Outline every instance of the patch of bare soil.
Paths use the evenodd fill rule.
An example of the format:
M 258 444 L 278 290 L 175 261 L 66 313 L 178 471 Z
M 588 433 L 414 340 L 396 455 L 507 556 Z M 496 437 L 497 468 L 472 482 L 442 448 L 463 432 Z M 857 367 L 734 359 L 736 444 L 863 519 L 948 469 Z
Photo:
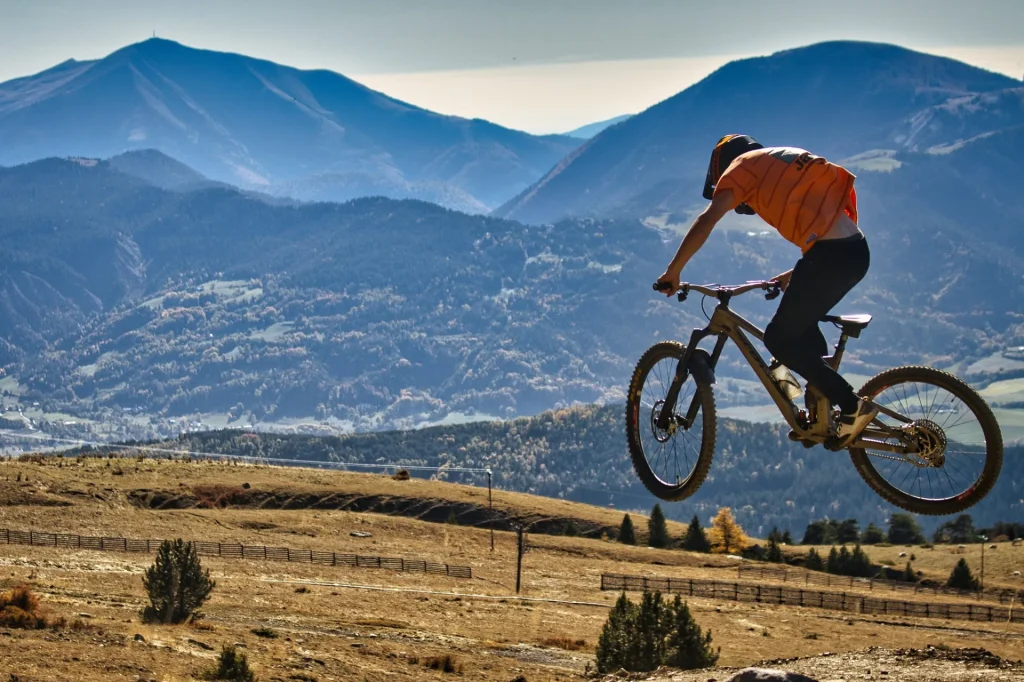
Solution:
M 930 645 L 921 649 L 890 649 L 874 647 L 861 651 L 838 654 L 830 653 L 805 658 L 769 660 L 759 664 L 755 667 L 799 673 L 821 682 L 851 682 L 855 680 L 889 680 L 895 682 L 934 682 L 940 680 L 955 680 L 959 682 L 1007 682 L 1024 680 L 1024 664 L 1020 661 L 1008 661 L 983 648 L 954 648 Z M 665 672 L 646 678 L 650 682 L 723 682 L 741 670 L 736 668 L 716 668 L 687 672 Z

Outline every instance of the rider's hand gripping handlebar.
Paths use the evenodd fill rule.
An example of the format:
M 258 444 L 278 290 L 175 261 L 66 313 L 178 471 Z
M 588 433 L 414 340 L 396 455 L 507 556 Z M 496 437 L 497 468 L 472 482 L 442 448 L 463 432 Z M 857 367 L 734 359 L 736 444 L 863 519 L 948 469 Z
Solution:
M 772 300 L 778 297 L 783 291 L 778 281 L 771 280 L 750 282 L 743 285 L 735 286 L 707 285 L 696 285 L 688 283 L 681 283 L 676 296 L 680 302 L 685 301 L 691 289 L 708 296 L 718 299 L 720 294 L 725 293 L 731 296 L 738 295 L 754 289 L 761 289 L 767 292 L 765 296 L 766 300 Z M 656 291 L 665 292 L 670 285 L 663 282 L 655 282 L 651 287 Z

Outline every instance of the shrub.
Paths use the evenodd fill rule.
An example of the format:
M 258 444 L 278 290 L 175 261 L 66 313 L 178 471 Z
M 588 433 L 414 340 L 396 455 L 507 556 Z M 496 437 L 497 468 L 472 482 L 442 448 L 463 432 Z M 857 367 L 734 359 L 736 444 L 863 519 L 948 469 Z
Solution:
M 446 673 L 461 673 L 462 666 L 458 659 L 450 654 L 446 654 L 442 656 L 432 657 L 424 659 L 423 666 L 429 669 L 436 670 Z
M 406 481 L 411 479 L 411 473 L 406 469 L 400 469 L 391 477 L 397 481 Z
M 597 673 L 605 674 L 622 669 L 632 672 L 650 672 L 663 665 L 669 665 L 683 669 L 707 667 L 718 661 L 718 652 L 711 649 L 711 633 L 704 634 L 693 619 L 688 607 L 678 595 L 671 604 L 662 601 L 660 594 L 645 592 L 639 605 L 633 604 L 623 592 L 611 611 L 601 633 L 596 652 Z
M 19 629 L 41 629 L 46 627 L 47 623 L 45 616 L 41 612 L 38 599 L 27 586 L 19 586 L 10 591 L 0 594 L 0 626 Z
M 574 523 L 571 519 L 567 519 L 563 527 L 563 535 L 570 537 L 575 537 L 579 535 L 579 531 Z
M 174 541 L 164 541 L 158 549 L 154 565 L 147 569 L 143 577 L 143 582 L 151 604 L 143 610 L 143 622 L 177 624 L 191 621 L 202 617 L 198 609 L 208 598 L 216 583 L 209 578 L 209 572 L 202 569 L 198 555 L 192 543 L 178 539 Z
M 823 571 L 825 566 L 823 561 L 820 555 L 814 547 L 811 547 L 808 553 L 805 563 L 805 567 L 810 570 Z
M 777 535 L 773 530 L 773 533 L 769 535 L 767 546 L 767 551 L 765 557 L 765 561 L 776 563 L 784 563 L 785 559 L 778 541 Z
M 885 541 L 886 537 L 885 532 L 880 528 L 872 523 L 869 523 L 861 535 L 861 543 L 865 545 L 876 545 Z
M 255 678 L 254 673 L 250 670 L 245 654 L 237 651 L 234 645 L 223 647 L 218 662 L 218 667 L 209 673 L 208 678 L 214 680 L 225 680 L 233 682 L 254 682 Z
M 554 637 L 543 640 L 542 644 L 549 647 L 560 648 L 569 651 L 577 651 L 583 649 L 586 645 L 586 641 L 582 639 L 574 639 L 564 636 Z
M 276 639 L 278 636 L 277 632 L 271 628 L 267 627 L 259 627 L 251 630 L 252 634 L 262 638 L 271 639 Z

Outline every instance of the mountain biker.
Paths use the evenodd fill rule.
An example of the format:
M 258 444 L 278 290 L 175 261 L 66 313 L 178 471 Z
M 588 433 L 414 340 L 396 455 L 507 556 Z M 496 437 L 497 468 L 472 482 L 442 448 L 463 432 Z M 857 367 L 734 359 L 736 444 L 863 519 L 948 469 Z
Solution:
M 716 224 L 730 209 L 742 214 L 759 216 L 804 252 L 794 268 L 773 278 L 785 292 L 774 317 L 765 329 L 764 344 L 778 361 L 799 374 L 841 410 L 837 433 L 840 446 L 847 447 L 877 415 L 878 409 L 870 402 L 859 399 L 851 386 L 824 359 L 829 347 L 817 323 L 865 276 L 870 260 L 867 242 L 859 228 L 854 175 L 842 167 L 801 149 L 786 147 L 767 148 L 747 135 L 727 135 L 717 142 L 711 157 L 702 196 L 712 202 L 694 221 L 665 272 L 658 279 L 660 289 L 670 296 L 678 290 L 681 271 L 705 242 Z

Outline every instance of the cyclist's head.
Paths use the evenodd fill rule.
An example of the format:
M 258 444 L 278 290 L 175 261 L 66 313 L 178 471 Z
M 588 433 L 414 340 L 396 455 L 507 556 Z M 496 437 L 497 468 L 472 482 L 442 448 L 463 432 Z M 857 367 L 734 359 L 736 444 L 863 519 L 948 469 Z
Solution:
M 738 156 L 750 151 L 763 148 L 763 145 L 750 136 L 745 135 L 731 134 L 720 139 L 713 150 L 706 178 L 703 194 L 705 199 L 712 200 L 715 187 L 724 172 Z

